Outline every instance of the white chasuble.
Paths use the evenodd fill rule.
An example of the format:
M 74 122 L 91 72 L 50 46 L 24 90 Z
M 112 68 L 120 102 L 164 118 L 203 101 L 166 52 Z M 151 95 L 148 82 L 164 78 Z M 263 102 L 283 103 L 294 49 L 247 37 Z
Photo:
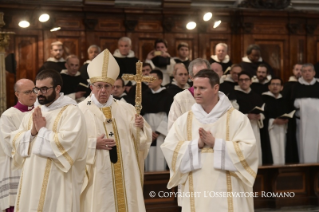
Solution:
M 18 185 L 20 177 L 20 169 L 12 169 L 11 165 L 12 161 L 11 157 L 12 149 L 10 142 L 10 133 L 18 129 L 22 120 L 24 116 L 27 112 L 22 112 L 18 109 L 12 107 L 7 110 L 1 115 L 0 124 L 0 211 L 9 208 L 14 205 L 16 197 Z
M 170 169 L 170 179 L 167 187 L 169 189 L 180 184 L 182 185 L 182 212 L 200 212 L 207 211 L 230 212 L 254 212 L 253 199 L 241 196 L 240 192 L 253 192 L 253 186 L 256 176 L 258 164 L 258 158 L 255 138 L 249 121 L 247 117 L 235 109 L 230 109 L 212 123 L 204 123 L 195 116 L 192 111 L 186 113 L 176 120 L 166 138 L 164 143 L 161 147 Z M 214 149 L 206 146 L 202 149 L 198 149 L 199 128 L 203 128 L 210 131 L 215 138 L 215 144 Z M 226 197 L 222 192 L 226 192 Z M 239 195 L 235 197 L 231 195 Z
M 142 186 L 143 180 L 144 160 L 148 153 L 151 142 L 151 129 L 148 124 L 144 121 L 144 128 L 139 131 L 140 143 L 136 143 L 136 127 L 134 126 L 136 113 L 134 107 L 121 101 L 113 100 L 111 95 L 105 106 L 94 103 L 95 97 L 92 95 L 78 105 L 85 116 L 88 130 L 88 135 L 87 174 L 83 187 L 81 197 L 81 212 L 134 212 L 136 211 L 141 212 L 145 211 L 145 209 Z M 116 148 L 117 162 L 113 163 L 110 159 L 110 151 L 96 148 L 96 139 L 103 134 L 107 138 L 116 140 Z
M 32 125 L 32 113 L 26 114 L 21 124 L 19 129 L 11 134 L 11 142 L 13 149 L 13 163 L 15 167 L 22 167 L 22 171 L 15 206 L 15 212 L 38 212 L 43 211 L 58 212 L 65 211 L 76 212 L 80 211 L 80 195 L 85 173 L 86 151 L 87 139 L 86 128 L 83 115 L 77 106 L 68 104 L 72 100 L 60 94 L 61 97 L 53 103 L 49 107 L 41 106 L 42 115 L 46 120 L 46 127 L 41 128 L 37 136 L 33 137 L 30 132 Z

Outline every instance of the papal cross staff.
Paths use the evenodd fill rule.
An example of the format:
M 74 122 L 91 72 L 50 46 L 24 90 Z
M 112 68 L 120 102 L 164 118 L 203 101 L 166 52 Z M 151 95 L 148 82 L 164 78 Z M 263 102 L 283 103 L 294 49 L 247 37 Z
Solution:
M 126 81 L 135 81 L 136 83 L 136 89 L 135 102 L 135 106 L 136 114 L 139 115 L 140 115 L 142 108 L 142 84 L 140 83 L 145 82 L 151 82 L 156 79 L 155 78 L 151 76 L 143 76 L 142 71 L 142 67 L 143 63 L 139 61 L 136 64 L 136 73 L 135 75 L 129 74 L 124 74 L 122 75 L 122 79 Z M 140 135 L 139 137 L 140 132 L 140 128 L 138 126 L 136 129 L 136 143 L 135 145 L 138 162 L 139 162 L 139 159 L 137 147 L 139 145 L 140 141 Z M 144 169 L 144 167 L 140 167 L 139 166 L 141 175 L 142 175 L 142 171 L 140 170 Z M 143 180 L 143 176 L 141 176 L 142 181 Z

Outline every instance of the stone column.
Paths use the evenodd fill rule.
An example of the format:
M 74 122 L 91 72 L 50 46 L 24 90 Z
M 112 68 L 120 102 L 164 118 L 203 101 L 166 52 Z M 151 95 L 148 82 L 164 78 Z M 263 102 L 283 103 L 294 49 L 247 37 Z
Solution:
M 12 32 L 8 32 L 2 31 L 2 28 L 5 24 L 3 20 L 3 15 L 4 15 L 1 11 L 0 13 L 0 116 L 7 108 L 6 88 L 6 78 L 5 59 L 5 47 L 8 46 L 10 39 L 10 34 L 15 34 Z

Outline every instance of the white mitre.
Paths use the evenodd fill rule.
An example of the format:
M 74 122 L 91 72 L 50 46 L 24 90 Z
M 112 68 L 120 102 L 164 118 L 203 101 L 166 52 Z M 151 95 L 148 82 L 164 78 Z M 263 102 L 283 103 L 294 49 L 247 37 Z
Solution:
M 119 75 L 120 69 L 118 64 L 108 49 L 106 49 L 103 51 L 92 60 L 88 66 L 87 69 L 89 77 L 90 83 L 101 82 L 105 82 L 110 84 L 113 85 Z

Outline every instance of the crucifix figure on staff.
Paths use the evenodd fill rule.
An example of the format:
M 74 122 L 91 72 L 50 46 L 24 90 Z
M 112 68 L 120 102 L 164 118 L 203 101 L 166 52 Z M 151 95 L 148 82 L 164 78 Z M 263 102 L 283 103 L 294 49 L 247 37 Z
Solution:
M 149 76 L 143 76 L 142 71 L 143 63 L 139 61 L 136 64 L 136 75 L 128 74 L 124 74 L 122 75 L 122 79 L 128 81 L 135 81 L 136 83 L 136 87 L 135 104 L 135 108 L 137 116 L 139 116 L 141 112 L 142 108 L 142 91 L 141 93 L 142 88 L 141 83 L 144 82 L 151 82 L 155 79 L 153 77 Z M 141 176 L 143 176 L 144 166 L 144 156 L 140 154 L 138 154 L 138 160 L 139 160 Z M 136 128 L 136 135 L 140 135 L 139 134 L 140 130 L 140 128 Z M 135 142 L 137 144 L 139 143 L 139 137 L 137 136 Z M 135 145 L 136 148 L 138 146 L 136 145 Z

